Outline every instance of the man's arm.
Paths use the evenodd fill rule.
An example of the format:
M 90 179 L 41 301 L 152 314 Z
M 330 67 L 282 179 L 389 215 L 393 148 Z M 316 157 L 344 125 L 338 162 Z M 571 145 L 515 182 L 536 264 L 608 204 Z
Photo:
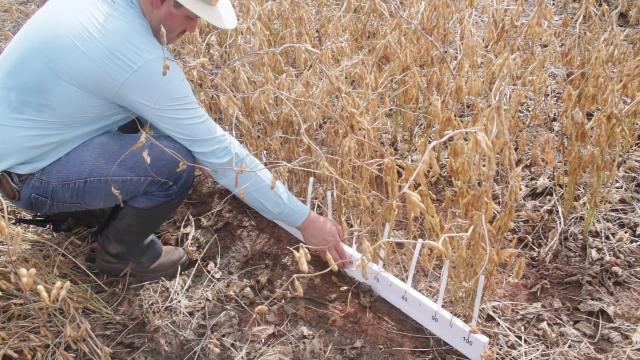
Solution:
M 267 218 L 281 221 L 300 230 L 307 244 L 313 247 L 322 255 L 327 249 L 336 261 L 346 260 L 346 255 L 341 247 L 342 230 L 335 222 L 310 212 L 279 180 L 272 186 L 273 177 L 270 171 L 241 145 L 238 141 L 216 124 L 198 103 L 186 78 L 178 65 L 172 61 L 170 73 L 162 77 L 161 70 L 162 59 L 158 58 L 150 61 L 135 71 L 122 85 L 115 95 L 115 100 L 123 106 L 148 120 L 161 131 L 170 136 L 190 150 L 202 165 L 206 167 L 213 178 Z

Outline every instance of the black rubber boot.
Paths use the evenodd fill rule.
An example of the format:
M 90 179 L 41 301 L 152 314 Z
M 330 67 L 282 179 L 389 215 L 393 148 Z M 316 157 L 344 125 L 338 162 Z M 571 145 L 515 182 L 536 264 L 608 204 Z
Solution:
M 65 224 L 68 229 L 71 230 L 81 227 L 90 228 L 99 228 L 105 226 L 111 214 L 116 209 L 112 208 L 105 208 L 103 209 L 87 210 L 75 212 L 59 213 L 46 216 L 44 218 L 55 224 Z
M 168 279 L 172 278 L 187 267 L 189 260 L 184 251 L 180 248 L 169 246 L 163 246 L 160 241 L 153 233 L 170 217 L 183 201 L 184 196 L 176 200 L 150 209 L 138 209 L 130 206 L 126 206 L 115 211 L 109 223 L 97 235 L 96 266 L 100 272 L 111 275 L 121 275 L 127 272 L 132 276 L 145 281 L 156 280 L 163 277 Z

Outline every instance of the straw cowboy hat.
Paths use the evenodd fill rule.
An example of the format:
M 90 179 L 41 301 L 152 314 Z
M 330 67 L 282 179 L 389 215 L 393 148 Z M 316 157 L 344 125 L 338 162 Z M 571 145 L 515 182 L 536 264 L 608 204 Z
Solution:
M 225 29 L 231 29 L 236 27 L 238 22 L 236 14 L 229 0 L 178 0 L 178 2 L 201 18 L 218 27 Z

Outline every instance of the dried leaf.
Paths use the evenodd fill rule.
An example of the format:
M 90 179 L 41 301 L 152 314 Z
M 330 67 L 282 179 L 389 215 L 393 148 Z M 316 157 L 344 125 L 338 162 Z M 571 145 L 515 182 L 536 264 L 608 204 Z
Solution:
M 256 336 L 261 339 L 265 339 L 275 332 L 276 332 L 276 327 L 272 325 L 268 325 L 264 326 L 261 326 L 255 327 L 251 329 L 251 334 Z
M 147 135 L 145 132 L 141 132 L 140 138 L 139 138 L 138 142 L 134 145 L 134 149 L 139 149 L 146 143 L 147 139 Z
M 7 234 L 7 227 L 4 221 L 2 220 L 0 220 L 0 236 L 6 236 Z
M 523 258 L 520 258 L 516 264 L 515 269 L 514 267 L 513 278 L 515 280 L 520 280 L 522 277 L 524 273 L 526 266 L 526 260 L 523 256 Z
M 502 249 L 499 251 L 498 258 L 498 263 L 501 264 L 506 262 L 510 262 L 518 253 L 518 249 Z
M 406 193 L 407 204 L 409 211 L 412 216 L 420 215 L 420 213 L 426 213 L 426 208 L 423 204 L 420 197 L 417 193 L 407 190 Z
M 580 321 L 578 324 L 574 325 L 574 328 L 578 330 L 584 334 L 591 337 L 595 335 L 596 334 L 596 330 L 594 326 L 584 321 Z
M 294 278 L 293 281 L 293 289 L 294 287 L 293 295 L 298 297 L 302 297 L 304 296 L 304 292 L 302 287 L 296 278 Z
M 116 185 L 112 185 L 111 190 L 113 194 L 117 197 L 121 205 L 123 204 L 123 198 L 121 192 L 114 186 Z
M 164 58 L 163 60 L 162 75 L 164 76 L 168 75 L 168 73 L 170 70 L 170 64 L 167 59 L 168 58 Z
M 492 156 L 493 154 L 493 147 L 490 141 L 484 132 L 480 131 L 476 132 L 476 137 L 481 148 L 484 154 L 488 156 Z
M 624 340 L 622 336 L 619 332 L 609 329 L 603 329 L 602 332 L 602 337 L 606 339 L 613 344 L 621 344 Z
M 162 44 L 163 45 L 167 45 L 167 32 L 163 24 L 160 24 L 160 40 Z
M 147 165 L 149 165 L 151 161 L 151 159 L 149 155 L 149 150 L 147 149 L 145 149 L 142 155 L 142 156 L 145 161 Z
M 437 242 L 431 241 L 430 240 L 425 242 L 425 245 L 439 253 L 441 253 L 439 254 L 445 258 L 448 258 L 448 253 L 445 247 Z

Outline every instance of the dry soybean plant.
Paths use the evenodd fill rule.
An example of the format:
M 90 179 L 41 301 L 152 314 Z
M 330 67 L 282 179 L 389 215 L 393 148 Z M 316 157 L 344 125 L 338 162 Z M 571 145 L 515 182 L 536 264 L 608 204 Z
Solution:
M 586 235 L 596 210 L 608 199 L 605 195 L 619 161 L 631 151 L 638 136 L 640 53 L 639 41 L 640 3 L 629 1 L 412 1 L 277 1 L 237 1 L 242 23 L 237 31 L 218 31 L 205 25 L 172 50 L 183 66 L 205 108 L 265 161 L 277 177 L 300 195 L 306 193 L 307 177 L 317 177 L 316 195 L 332 189 L 336 193 L 335 217 L 359 243 L 385 249 L 387 268 L 402 274 L 412 252 L 413 243 L 379 243 L 385 223 L 391 224 L 393 238 L 432 241 L 421 257 L 422 270 L 429 271 L 444 258 L 451 260 L 450 283 L 454 311 L 468 317 L 477 280 L 481 273 L 489 277 L 485 299 L 501 284 L 497 276 L 522 277 L 526 261 L 511 231 L 523 188 L 522 173 L 549 180 L 560 200 L 558 217 L 565 218 L 578 212 Z M 578 192 L 587 196 L 585 201 L 578 200 Z
M 50 259 L 43 258 L 48 252 L 37 247 L 56 247 L 30 232 L 24 234 L 21 228 L 9 225 L 9 214 L 6 204 L 2 201 L 3 211 L 0 220 L 0 266 L 0 359 L 73 359 L 78 353 L 94 359 L 110 359 L 110 349 L 102 344 L 92 329 L 92 325 L 101 322 L 97 318 L 113 316 L 109 308 L 87 289 L 74 286 L 71 281 L 62 279 L 64 274 L 58 274 L 55 266 L 51 266 Z M 71 268 L 71 264 L 63 265 L 66 261 L 54 258 L 54 262 L 62 268 Z M 90 279 L 82 279 L 83 284 L 91 283 Z

